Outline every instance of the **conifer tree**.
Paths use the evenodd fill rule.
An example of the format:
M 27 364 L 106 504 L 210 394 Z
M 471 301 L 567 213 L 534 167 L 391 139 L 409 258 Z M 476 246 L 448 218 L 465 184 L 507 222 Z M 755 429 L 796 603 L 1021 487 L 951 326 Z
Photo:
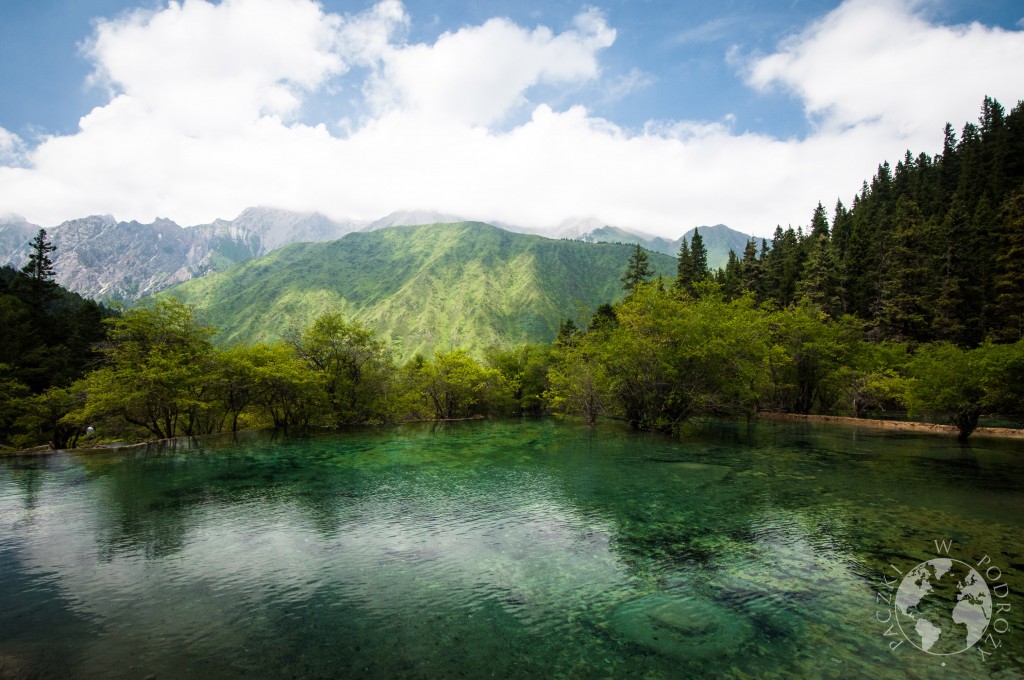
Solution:
M 756 243 L 754 239 L 749 239 L 746 245 L 740 265 L 741 289 L 752 293 L 759 302 L 763 295 L 761 277 L 761 264 L 758 258 Z
M 1006 117 L 1005 124 L 1005 135 L 1002 141 L 1005 147 L 1004 170 L 1006 174 L 1006 186 L 1011 188 L 1018 185 L 1024 178 L 1024 101 L 1019 101 Z
M 707 280 L 709 275 L 707 252 L 702 238 L 699 233 L 699 229 L 695 229 L 691 244 L 691 254 L 694 276 L 693 282 L 701 282 Z
M 693 235 L 692 242 L 688 243 L 683 237 L 678 257 L 677 275 L 674 284 L 675 290 L 693 294 L 697 283 L 709 280 L 712 275 L 707 264 L 707 252 L 700 234 L 696 228 Z
M 618 318 L 615 309 L 612 305 L 606 303 L 597 307 L 588 324 L 586 331 L 587 334 L 599 333 L 613 329 L 618 325 Z
M 998 313 L 998 325 L 993 330 L 993 336 L 998 341 L 1015 342 L 1024 338 L 1024 185 L 1015 194 L 1008 198 L 1004 205 L 1000 233 L 1000 253 L 995 261 L 998 268 L 994 283 L 995 295 L 995 308 Z
M 37 234 L 30 243 L 31 251 L 29 255 L 29 262 L 22 268 L 22 272 L 29 276 L 34 298 L 38 304 L 43 302 L 53 290 L 53 280 L 55 272 L 49 253 L 53 252 L 57 249 L 46 239 L 47 235 L 46 230 L 41 228 Z
M 996 294 L 994 288 L 997 267 L 996 260 L 1000 246 L 1000 232 L 998 214 L 989 198 L 983 195 L 977 202 L 965 236 L 964 259 L 966 305 L 971 306 L 973 311 L 978 317 L 976 324 L 969 325 L 965 330 L 965 343 L 972 346 L 982 342 L 1000 323 L 1001 312 L 996 304 Z
M 693 261 L 690 248 L 687 239 L 684 237 L 681 241 L 680 248 L 677 257 L 677 274 L 674 283 L 675 290 L 679 291 L 690 290 L 694 279 Z
M 782 287 L 783 276 L 783 262 L 786 250 L 784 235 L 781 226 L 777 226 L 773 234 L 772 245 L 767 251 L 762 250 L 762 273 L 765 299 L 773 299 L 782 304 L 780 291 Z
M 957 152 L 957 138 L 952 124 L 947 122 L 944 129 L 944 139 L 940 167 L 941 183 L 944 194 L 947 198 L 951 198 L 956 190 L 959 177 L 959 160 Z
M 842 313 L 841 298 L 839 293 L 840 279 L 834 254 L 826 235 L 821 233 L 811 244 L 803 278 L 797 285 L 795 293 L 797 298 L 805 298 L 827 314 L 836 318 Z
M 580 333 L 579 329 L 575 323 L 570 317 L 560 321 L 558 333 L 554 343 L 557 347 L 569 346 L 574 344 Z
M 874 193 L 865 183 L 860 195 L 854 202 L 854 208 L 851 212 L 851 226 L 845 261 L 843 288 L 846 293 L 846 310 L 864 319 L 872 319 L 878 308 L 883 265 L 883 255 L 891 231 L 890 206 L 882 200 L 882 195 Z M 872 185 L 879 185 L 877 179 Z
M 941 257 L 939 263 L 941 275 L 933 322 L 934 335 L 939 339 L 951 342 L 963 342 L 968 325 L 976 325 L 980 320 L 980 308 L 971 310 L 964 304 L 967 284 L 967 273 L 965 269 L 967 258 L 967 242 L 970 225 L 963 201 L 957 196 L 946 215 L 942 227 Z M 972 324 L 968 317 L 974 317 Z
M 998 101 L 986 96 L 983 102 L 981 116 L 979 120 L 980 125 L 981 147 L 981 162 L 983 166 L 984 193 L 999 204 L 1006 190 L 1004 170 L 1006 162 L 1007 148 L 1004 142 L 1005 138 L 1005 111 L 1003 107 Z
M 852 228 L 852 222 L 850 213 L 840 199 L 836 204 L 833 219 L 831 239 L 831 245 L 836 261 L 836 269 L 839 280 L 838 290 L 841 297 L 841 307 L 845 313 L 848 309 L 848 298 L 846 289 L 844 285 L 848 278 L 848 272 L 850 268 L 847 258 Z
M 812 245 L 816 243 L 821 236 L 828 238 L 830 233 L 828 221 L 823 205 L 819 202 L 813 213 L 808 237 L 811 241 Z
M 650 266 L 648 256 L 645 250 L 637 243 L 634 252 L 630 257 L 627 265 L 627 269 L 621 279 L 628 294 L 634 292 L 639 285 L 650 280 L 653 275 L 653 271 Z
M 772 246 L 769 270 L 771 288 L 768 295 L 773 298 L 782 306 L 787 306 L 794 301 L 796 285 L 802 273 L 805 257 L 803 245 L 797 233 L 792 227 L 788 227 L 784 233 L 780 228 L 776 228 L 776 240 Z
M 743 281 L 740 262 L 733 250 L 730 250 L 728 254 L 727 263 L 724 269 L 718 269 L 719 274 L 718 281 L 721 285 L 726 296 L 730 299 L 737 297 L 742 293 L 743 287 Z
M 968 211 L 973 213 L 984 193 L 983 162 L 981 151 L 981 139 L 979 131 L 975 124 L 969 122 L 964 125 L 957 148 L 958 168 L 957 190 L 963 197 L 966 203 Z
M 890 245 L 885 254 L 880 293 L 880 303 L 876 318 L 876 325 L 883 336 L 898 341 L 918 341 L 927 340 L 931 324 L 930 310 L 926 297 L 927 286 L 934 269 L 924 249 L 927 236 L 924 220 L 917 205 L 909 198 L 901 197 L 896 208 L 894 231 Z

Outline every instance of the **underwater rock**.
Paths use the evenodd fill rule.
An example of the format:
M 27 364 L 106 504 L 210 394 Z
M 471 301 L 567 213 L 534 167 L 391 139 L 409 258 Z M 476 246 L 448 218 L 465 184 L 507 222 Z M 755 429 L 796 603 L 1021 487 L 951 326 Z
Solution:
M 731 656 L 739 653 L 744 645 L 754 637 L 755 629 L 750 620 L 732 609 L 711 601 L 660 594 L 654 594 L 627 601 L 616 607 L 609 619 L 613 631 L 628 639 L 663 655 L 683 659 L 706 659 Z
M 657 461 L 663 463 L 666 470 L 671 473 L 676 480 L 700 485 L 702 484 L 720 482 L 733 473 L 733 469 L 727 466 L 715 464 L 684 461 L 669 461 Z

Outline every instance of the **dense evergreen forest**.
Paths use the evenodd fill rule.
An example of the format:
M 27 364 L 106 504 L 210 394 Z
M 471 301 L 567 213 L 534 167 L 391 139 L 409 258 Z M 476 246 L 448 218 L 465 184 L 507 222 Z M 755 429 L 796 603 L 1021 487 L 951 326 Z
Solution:
M 75 427 L 57 424 L 67 411 L 67 405 L 59 403 L 62 392 L 99 363 L 99 344 L 106 338 L 106 326 L 102 321 L 112 315 L 111 310 L 56 285 L 52 280 L 54 274 L 49 254 L 53 248 L 46 240 L 46 232 L 41 230 L 32 243 L 33 250 L 28 265 L 21 271 L 8 267 L 0 268 L 0 423 L 0 442 L 26 444 L 52 440 L 54 430 L 73 433 Z M 62 444 L 67 443 L 67 438 L 61 434 L 55 439 Z
M 1018 418 L 1024 407 L 1024 104 L 1006 114 L 999 102 L 985 98 L 979 125 L 967 124 L 958 138 L 947 124 L 942 156 L 907 155 L 893 169 L 886 162 L 847 207 L 837 204 L 831 220 L 819 203 L 807 228 L 777 229 L 772 243 L 752 241 L 721 270 L 710 272 L 700 233 L 681 245 L 675 279 L 654 278 L 647 252 L 637 245 L 623 273 L 624 300 L 600 306 L 588 319 L 565 319 L 553 344 L 490 349 L 480 358 L 458 349 L 398 363 L 395 352 L 367 328 L 336 313 L 327 313 L 283 342 L 218 348 L 193 308 L 174 299 L 162 299 L 116 314 L 55 286 L 45 230 L 32 241 L 32 259 L 22 271 L 0 270 L 0 433 L 3 446 L 75 446 L 84 435 L 92 442 L 196 435 L 247 428 L 295 426 L 341 427 L 349 424 L 472 417 L 489 414 L 573 414 L 593 423 L 600 417 L 623 419 L 638 428 L 675 432 L 694 417 L 750 415 L 760 410 L 873 416 L 897 413 L 955 424 L 965 440 L 985 413 Z
M 1024 338 L 1024 103 L 1019 103 L 1008 115 L 998 101 L 985 97 L 978 123 L 966 123 L 958 138 L 952 125 L 947 123 L 941 156 L 908 153 L 893 167 L 884 162 L 870 182 L 865 182 L 848 209 L 841 201 L 835 207 L 830 225 L 826 209 L 819 203 L 806 230 L 777 227 L 771 244 L 752 242 L 714 277 L 731 297 L 749 290 L 758 302 L 771 301 L 782 308 L 806 297 L 833 318 L 848 313 L 867 322 L 871 338 L 913 342 L 946 341 L 972 348 L 987 340 L 1006 343 Z M 680 272 L 684 271 L 687 254 L 685 243 L 680 255 Z

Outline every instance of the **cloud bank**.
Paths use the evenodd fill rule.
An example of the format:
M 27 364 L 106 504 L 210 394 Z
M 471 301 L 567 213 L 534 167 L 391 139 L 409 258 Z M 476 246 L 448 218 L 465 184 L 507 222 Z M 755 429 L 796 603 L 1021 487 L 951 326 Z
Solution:
M 584 86 L 598 84 L 614 90 L 617 83 L 601 74 L 601 55 L 617 38 L 600 10 L 584 9 L 562 33 L 543 26 L 527 27 L 499 18 L 443 34 L 431 44 L 407 42 L 411 19 L 399 0 L 384 0 L 362 14 L 328 14 L 312 0 L 188 0 L 99 22 L 83 50 L 94 65 L 92 83 L 109 91 L 110 101 L 83 116 L 76 134 L 44 138 L 33 146 L 0 127 L 0 212 L 17 212 L 44 226 L 95 212 L 146 221 L 163 215 L 189 225 L 235 215 L 251 204 L 368 219 L 402 208 L 429 209 L 535 227 L 552 226 L 571 216 L 594 214 L 610 223 L 675 236 L 695 225 L 721 223 L 756 234 L 769 234 L 776 224 L 805 224 L 818 201 L 848 200 L 883 159 L 897 160 L 906 149 L 934 152 L 940 148 L 942 125 L 973 120 L 986 93 L 1012 107 L 1022 95 L 1019 65 L 1024 62 L 1024 33 L 979 25 L 945 26 L 932 22 L 917 2 L 850 0 L 764 55 L 744 55 L 741 46 L 729 55 L 743 80 L 756 91 L 787 93 L 800 101 L 813 127 L 803 138 L 783 139 L 741 129 L 730 115 L 719 121 L 651 121 L 641 130 L 628 130 L 577 105 L 561 105 L 543 95 L 567 101 Z M 312 122 L 302 116 L 314 95 L 337 103 L 338 119 Z

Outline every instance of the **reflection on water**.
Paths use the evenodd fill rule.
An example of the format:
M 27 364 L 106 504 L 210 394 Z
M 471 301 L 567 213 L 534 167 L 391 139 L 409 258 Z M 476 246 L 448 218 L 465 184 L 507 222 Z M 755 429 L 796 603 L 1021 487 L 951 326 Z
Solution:
M 421 425 L 327 436 L 250 435 L 237 443 L 216 439 L 134 451 L 8 459 L 0 464 L 0 677 L 483 677 L 563 676 L 718 677 L 1019 677 L 1024 670 L 1022 526 L 1024 522 L 1024 464 L 1012 443 L 977 440 L 967 448 L 943 439 L 784 423 L 714 424 L 676 440 L 605 426 L 594 430 L 552 420 Z M 892 576 L 934 556 L 937 539 L 952 539 L 957 558 L 973 563 L 988 554 L 1010 589 L 1009 631 L 994 655 L 931 656 L 905 645 L 891 651 L 877 594 Z

